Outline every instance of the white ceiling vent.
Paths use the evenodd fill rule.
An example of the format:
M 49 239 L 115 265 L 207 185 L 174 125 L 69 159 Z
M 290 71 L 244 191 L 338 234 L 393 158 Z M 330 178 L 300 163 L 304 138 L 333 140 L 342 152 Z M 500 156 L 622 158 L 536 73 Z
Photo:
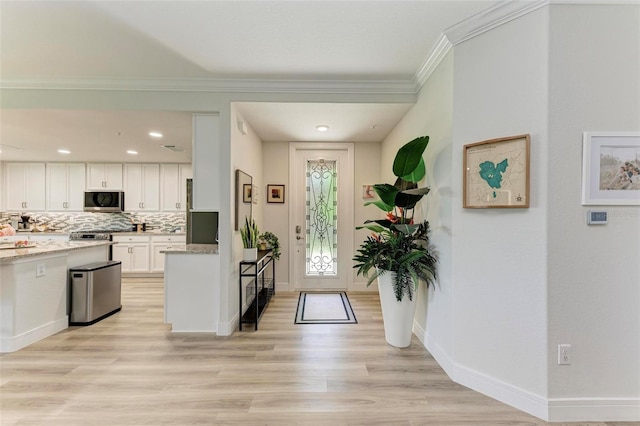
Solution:
M 161 145 L 161 147 L 175 152 L 182 152 L 186 151 L 186 149 L 182 147 L 174 145 Z

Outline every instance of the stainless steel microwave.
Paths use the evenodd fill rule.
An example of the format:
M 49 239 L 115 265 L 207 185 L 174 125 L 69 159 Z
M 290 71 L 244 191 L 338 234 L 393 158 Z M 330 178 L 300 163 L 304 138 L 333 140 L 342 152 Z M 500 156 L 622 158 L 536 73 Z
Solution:
M 125 208 L 124 205 L 124 191 L 85 191 L 84 196 L 84 211 L 91 212 L 123 212 Z

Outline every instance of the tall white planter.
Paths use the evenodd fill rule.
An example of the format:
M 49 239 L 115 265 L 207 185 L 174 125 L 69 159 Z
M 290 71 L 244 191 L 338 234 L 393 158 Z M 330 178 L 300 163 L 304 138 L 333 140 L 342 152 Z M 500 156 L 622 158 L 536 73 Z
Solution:
M 413 300 L 409 300 L 408 296 L 405 294 L 400 302 L 397 302 L 393 287 L 395 272 L 385 272 L 377 278 L 385 332 L 385 338 L 388 344 L 400 348 L 408 347 L 411 343 L 413 322 L 416 308 L 417 295 L 414 290 Z

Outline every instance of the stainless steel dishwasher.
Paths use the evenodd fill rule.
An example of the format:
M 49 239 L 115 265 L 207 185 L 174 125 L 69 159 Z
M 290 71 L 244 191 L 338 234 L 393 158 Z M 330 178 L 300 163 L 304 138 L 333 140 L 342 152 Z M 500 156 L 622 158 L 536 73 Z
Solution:
M 121 310 L 121 261 L 107 261 L 93 263 L 69 269 L 70 277 L 70 308 L 69 325 L 91 325 Z

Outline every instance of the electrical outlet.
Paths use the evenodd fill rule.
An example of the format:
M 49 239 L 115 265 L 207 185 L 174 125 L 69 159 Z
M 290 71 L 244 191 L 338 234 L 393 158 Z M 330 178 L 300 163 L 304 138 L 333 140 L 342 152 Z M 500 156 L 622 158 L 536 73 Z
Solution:
M 567 365 L 571 364 L 571 345 L 569 344 L 562 344 L 558 345 L 558 364 L 561 365 Z
M 36 265 L 36 277 L 41 277 L 45 275 L 45 270 L 46 272 L 45 266 L 46 265 L 42 263 Z

